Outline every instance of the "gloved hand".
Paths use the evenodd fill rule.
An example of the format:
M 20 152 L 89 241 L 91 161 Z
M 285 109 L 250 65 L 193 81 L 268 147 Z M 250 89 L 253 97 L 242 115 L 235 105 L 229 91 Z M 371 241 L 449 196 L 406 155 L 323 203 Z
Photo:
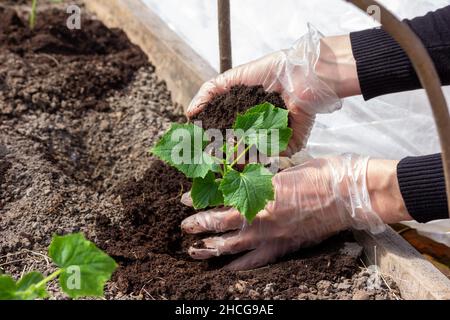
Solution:
M 275 201 L 269 203 L 263 211 L 259 213 L 251 225 L 247 224 L 242 216 L 236 210 L 228 208 L 215 209 L 193 215 L 182 222 L 183 231 L 190 234 L 228 232 L 223 235 L 204 239 L 204 248 L 189 248 L 189 254 L 196 259 L 206 259 L 216 256 L 231 254 L 252 250 L 225 267 L 231 270 L 242 270 L 256 268 L 272 262 L 278 258 L 299 248 L 316 244 L 336 233 L 351 227 L 358 229 L 367 229 L 375 233 L 383 231 L 386 226 L 372 209 L 366 183 L 366 177 L 368 158 L 349 154 L 340 157 L 310 160 L 305 163 L 278 173 L 273 179 L 276 194 Z M 193 205 L 188 194 L 183 197 L 182 202 L 187 205 Z
M 273 53 L 253 62 L 232 69 L 205 83 L 194 98 L 187 110 L 187 116 L 190 118 L 197 114 L 214 95 L 225 93 L 233 86 L 243 84 L 249 86 L 262 85 L 266 91 L 271 92 L 275 91 L 280 93 L 290 113 L 290 126 L 293 130 L 293 136 L 290 142 L 288 149 L 284 154 L 291 155 L 298 151 L 305 146 L 314 122 L 316 113 L 328 113 L 341 108 L 341 102 L 334 90 L 318 77 L 315 70 L 320 54 L 320 34 L 311 27 L 309 33 L 302 37 L 292 48 Z

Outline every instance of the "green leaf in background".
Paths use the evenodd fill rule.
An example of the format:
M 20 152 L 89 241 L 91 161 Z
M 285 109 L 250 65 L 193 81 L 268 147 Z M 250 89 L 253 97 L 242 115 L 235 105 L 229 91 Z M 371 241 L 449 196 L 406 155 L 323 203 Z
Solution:
M 27 300 L 33 300 L 37 298 L 44 298 L 48 296 L 46 289 L 45 284 L 39 286 L 35 286 L 43 280 L 44 280 L 44 276 L 38 272 L 30 272 L 22 277 L 17 283 L 18 292 L 22 299 Z
M 37 8 L 38 0 L 32 0 L 31 9 L 29 20 L 29 25 L 31 29 L 35 29 L 34 28 L 36 24 Z M 62 0 L 51 0 L 51 2 L 56 4 L 61 3 L 64 1 Z
M 210 172 L 203 178 L 194 178 L 191 191 L 191 195 L 193 202 L 194 208 L 199 209 L 203 209 L 212 206 L 217 206 L 222 205 L 224 201 L 222 193 L 219 189 L 220 181 L 217 181 L 214 172 Z
M 49 248 L 49 255 L 57 266 L 61 268 L 59 278 L 59 282 L 63 290 L 69 297 L 74 298 L 89 296 L 103 296 L 105 282 L 109 280 L 117 265 L 114 260 L 79 233 L 63 236 L 54 236 Z
M 272 183 L 273 174 L 263 166 L 259 164 L 248 164 L 242 173 L 234 170 L 229 171 L 224 177 L 219 187 L 223 194 L 224 198 L 224 204 L 235 208 L 251 223 L 255 217 L 260 211 L 264 209 L 266 205 L 270 200 L 274 200 L 274 189 Z
M 237 116 L 233 129 L 236 130 L 243 130 L 244 134 L 243 138 L 244 138 L 247 145 L 256 145 L 259 151 L 270 156 L 275 156 L 286 150 L 290 139 L 292 135 L 292 130 L 288 126 L 288 111 L 284 109 L 278 108 L 271 104 L 266 102 L 249 109 L 245 114 Z
M 14 280 L 11 276 L 5 275 L 0 276 L 0 300 L 33 300 L 39 298 L 43 298 L 47 297 L 47 293 L 45 288 L 45 284 L 39 286 L 35 286 L 38 284 L 44 279 L 43 275 L 37 272 L 30 272 L 22 277 L 17 283 Z
M 13 300 L 17 299 L 16 296 L 17 286 L 14 280 L 11 276 L 7 275 L 1 275 L 0 278 L 0 300 Z
M 155 146 L 151 149 L 151 153 L 176 168 L 190 178 L 204 178 L 209 171 L 217 171 L 217 164 L 213 158 L 203 151 L 209 142 L 204 139 L 204 130 L 193 124 L 172 124 L 171 128 L 166 132 Z

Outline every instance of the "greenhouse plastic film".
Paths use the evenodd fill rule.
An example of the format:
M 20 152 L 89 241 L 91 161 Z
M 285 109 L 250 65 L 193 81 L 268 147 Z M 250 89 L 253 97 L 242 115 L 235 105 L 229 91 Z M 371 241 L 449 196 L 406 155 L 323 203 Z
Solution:
M 314 156 L 319 156 L 349 152 L 389 159 L 400 159 L 406 156 L 416 156 L 440 152 L 439 141 L 429 103 L 423 90 L 380 97 L 366 102 L 360 97 L 347 98 L 342 109 L 330 115 L 319 115 L 309 141 L 308 152 Z M 325 35 L 336 35 L 378 26 L 376 21 L 346 2 L 339 0 L 307 1 L 291 0 L 278 1 L 269 0 L 231 0 L 231 10 L 233 53 L 233 59 L 237 65 L 256 59 L 267 53 L 288 47 L 301 35 L 307 31 L 307 23 L 311 23 Z M 145 0 L 165 21 L 215 68 L 218 69 L 217 11 L 216 1 L 192 0 L 181 2 L 177 0 Z M 380 2 L 400 18 L 413 18 L 450 4 L 450 0 L 384 0 Z M 450 88 L 444 88 L 445 97 L 450 101 Z M 420 230 L 420 224 L 415 226 Z

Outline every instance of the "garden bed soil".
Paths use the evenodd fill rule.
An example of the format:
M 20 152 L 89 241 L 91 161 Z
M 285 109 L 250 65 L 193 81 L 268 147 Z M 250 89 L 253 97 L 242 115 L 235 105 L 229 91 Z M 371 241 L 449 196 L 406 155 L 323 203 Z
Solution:
M 277 263 L 260 269 L 241 272 L 225 272 L 221 268 L 231 257 L 207 261 L 196 261 L 187 256 L 186 249 L 199 238 L 181 234 L 180 222 L 195 211 L 180 204 L 181 195 L 191 187 L 182 174 L 149 156 L 148 149 L 173 122 L 185 122 L 180 106 L 173 104 L 165 84 L 157 78 L 154 68 L 140 49 L 130 43 L 123 31 L 106 28 L 101 22 L 83 15 L 83 29 L 70 32 L 65 29 L 65 12 L 58 10 L 46 10 L 39 14 L 37 27 L 33 32 L 27 28 L 25 11 L 11 12 L 9 5 L 2 5 L 0 12 L 0 269 L 17 277 L 30 270 L 51 271 L 53 267 L 46 256 L 46 250 L 53 234 L 63 234 L 80 231 L 106 251 L 118 262 L 119 267 L 106 289 L 107 299 L 396 299 L 396 288 L 389 289 L 383 282 L 375 289 L 369 287 L 376 275 L 369 269 L 363 268 L 360 263 L 361 248 L 355 243 L 350 233 L 342 233 L 314 248 L 301 250 Z M 279 106 L 283 102 L 278 95 L 265 93 L 261 88 L 237 87 L 228 94 L 216 97 L 208 107 L 211 113 L 198 115 L 206 127 L 229 127 L 237 113 L 257 103 L 269 101 Z M 64 296 L 52 285 L 51 289 L 58 299 Z

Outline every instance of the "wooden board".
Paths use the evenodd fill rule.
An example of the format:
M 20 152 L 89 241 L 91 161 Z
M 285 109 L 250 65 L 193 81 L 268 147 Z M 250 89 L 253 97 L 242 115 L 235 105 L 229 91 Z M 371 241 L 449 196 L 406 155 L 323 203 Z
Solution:
M 384 233 L 377 235 L 373 235 L 367 232 L 359 231 L 354 232 L 356 240 L 364 247 L 365 256 L 369 264 L 377 265 L 382 275 L 389 277 L 396 282 L 404 299 L 450 299 L 450 280 L 443 274 L 439 271 L 426 259 L 406 241 L 391 228 L 389 227 Z
M 435 241 L 418 233 L 418 231 L 403 224 L 399 224 L 390 225 L 397 233 L 409 243 L 439 270 L 450 279 L 450 248 L 444 244 Z
M 145 6 L 141 0 L 89 0 L 85 2 L 87 8 L 106 24 L 110 27 L 119 27 L 123 29 L 131 40 L 142 48 L 147 54 L 152 63 L 156 66 L 158 75 L 167 82 L 169 88 L 172 92 L 174 101 L 180 102 L 185 108 L 203 82 L 215 76 L 216 72 L 159 18 L 155 13 Z M 378 265 L 383 275 L 395 279 L 404 299 L 450 299 L 450 281 L 400 236 L 389 227 L 387 231 L 382 234 L 374 236 L 367 232 L 355 231 L 355 237 L 364 248 L 368 263 Z
M 148 7 L 140 0 L 89 0 L 84 3 L 88 10 L 93 13 L 109 27 L 118 27 L 124 30 L 132 42 L 138 45 L 148 56 L 150 60 L 156 67 L 158 76 L 166 82 L 168 87 L 172 92 L 172 99 L 186 108 L 193 97 L 203 83 L 217 75 L 216 71 L 176 34 Z

